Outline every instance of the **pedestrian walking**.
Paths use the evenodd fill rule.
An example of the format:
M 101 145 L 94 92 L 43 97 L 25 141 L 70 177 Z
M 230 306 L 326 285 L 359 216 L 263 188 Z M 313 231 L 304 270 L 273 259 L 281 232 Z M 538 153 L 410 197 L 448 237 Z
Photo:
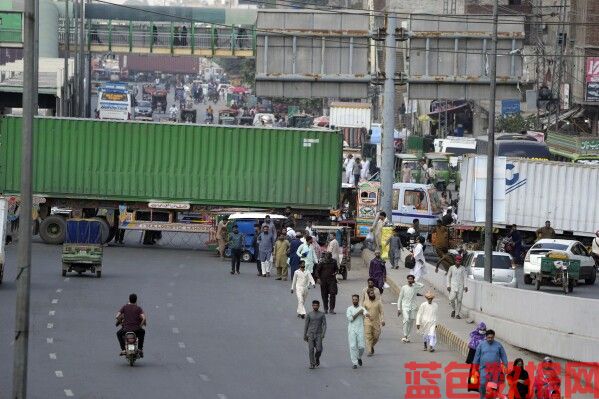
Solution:
M 401 254 L 403 247 L 401 240 L 400 234 L 400 230 L 397 228 L 395 228 L 391 237 L 387 241 L 388 249 L 388 256 L 390 264 L 392 269 L 399 269 L 399 263 L 401 259 Z
M 257 276 L 262 276 L 262 269 L 259 254 L 259 244 L 258 239 L 261 233 L 260 226 L 260 224 L 254 224 L 253 249 L 254 247 L 254 257 L 256 262 L 257 272 Z
M 480 398 L 483 399 L 485 396 L 487 382 L 493 382 L 499 387 L 497 391 L 501 391 L 500 383 L 504 377 L 502 369 L 507 369 L 508 364 L 506 352 L 501 344 L 495 340 L 495 333 L 492 329 L 486 330 L 485 339 L 478 346 L 475 353 L 473 364 L 478 367 L 480 384 Z
M 288 281 L 288 258 L 290 245 L 285 235 L 282 234 L 277 237 L 274 248 L 274 262 L 276 267 L 277 275 L 276 280 L 281 280 Z
M 266 215 L 263 224 L 262 222 L 262 227 L 266 226 L 264 225 L 268 226 L 270 234 L 273 235 L 274 239 L 278 238 L 277 237 L 277 233 L 276 226 L 274 222 L 271 218 L 270 215 Z
M 364 331 L 364 318 L 367 313 L 363 306 L 359 305 L 359 295 L 352 295 L 352 306 L 349 306 L 346 311 L 346 317 L 348 321 L 348 338 L 350 357 L 353 365 L 352 368 L 357 369 L 358 365 L 362 367 L 362 357 L 365 348 Z
M 442 220 L 437 220 L 437 225 L 433 230 L 431 236 L 431 242 L 439 259 L 440 258 L 449 251 L 449 231 L 447 227 L 443 225 Z
M 318 260 L 317 261 L 316 255 L 314 249 L 312 245 L 313 241 L 313 236 L 306 236 L 305 239 L 306 242 L 304 243 L 297 249 L 296 254 L 305 264 L 306 270 L 310 273 L 314 273 L 314 267 Z
M 183 26 L 181 29 L 181 45 L 183 46 L 187 46 L 187 30 L 186 26 Z
M 527 371 L 524 367 L 524 361 L 520 358 L 516 358 L 513 363 L 513 367 L 507 375 L 506 379 L 510 387 L 508 393 L 508 399 L 528 399 L 531 395 L 531 383 L 529 375 Z
M 258 247 L 259 249 L 258 256 L 261 263 L 261 273 L 263 277 L 270 277 L 270 274 L 272 266 L 273 251 L 275 242 L 275 237 L 270 233 L 268 225 L 263 225 L 261 234 L 258 237 Z
M 434 353 L 437 340 L 436 337 L 436 327 L 438 312 L 438 303 L 433 303 L 434 295 L 431 291 L 429 291 L 424 295 L 427 301 L 421 304 L 418 310 L 416 318 L 416 327 L 423 336 L 424 344 L 424 349 Z
M 228 244 L 231 251 L 231 274 L 240 274 L 240 266 L 242 253 L 244 248 L 245 240 L 245 235 L 240 233 L 237 225 L 235 224 L 232 229 L 232 233 L 229 235 L 229 239 Z
M 362 167 L 360 158 L 356 158 L 355 162 L 354 163 L 352 171 L 355 186 L 359 183 L 362 171 Z
M 352 154 L 348 154 L 347 158 L 344 161 L 345 181 L 346 182 L 353 185 L 354 184 L 353 179 L 353 167 L 355 162 Z
M 382 250 L 382 230 L 384 226 L 387 222 L 386 212 L 380 211 L 378 215 L 373 224 L 371 231 L 374 239 L 375 249 Z
M 381 331 L 381 327 L 385 326 L 383 305 L 380 299 L 375 296 L 376 288 L 372 288 L 367 291 L 367 297 L 362 306 L 363 306 L 367 313 L 364 321 L 366 349 L 367 351 L 367 356 L 372 356 L 374 353 L 374 347 L 377 343 L 380 337 Z
M 477 327 L 477 328 L 470 333 L 470 338 L 468 346 L 469 350 L 466 360 L 466 364 L 470 364 L 470 367 L 468 381 L 468 392 L 478 392 L 480 388 L 478 378 L 478 374 L 474 366 L 473 362 L 477 347 L 479 346 L 481 342 L 485 339 L 486 331 L 486 326 L 484 322 L 481 322 Z
M 335 234 L 329 234 L 329 242 L 327 248 L 327 252 L 329 252 L 334 260 L 339 264 L 340 264 L 342 260 L 341 257 L 341 250 Z
M 454 318 L 461 319 L 460 313 L 462 304 L 462 300 L 464 292 L 468 292 L 468 287 L 465 286 L 466 280 L 468 273 L 468 269 L 462 266 L 462 256 L 458 255 L 455 258 L 455 264 L 449 268 L 447 276 L 447 290 L 449 293 L 449 301 L 452 308 L 451 317 Z
M 368 180 L 370 177 L 370 160 L 368 159 L 364 159 L 364 161 L 361 166 L 362 166 L 361 171 L 361 176 L 360 176 L 362 180 Z
M 419 281 L 424 274 L 426 274 L 425 262 L 426 262 L 424 255 L 424 248 L 425 238 L 419 235 L 418 241 L 414 248 L 413 253 L 414 258 L 415 262 L 414 272 L 415 280 Z
M 398 313 L 398 317 L 402 315 L 403 321 L 403 335 L 402 342 L 406 343 L 410 341 L 410 336 L 417 313 L 416 296 L 424 286 L 423 284 L 415 281 L 415 276 L 411 274 L 407 276 L 407 284 L 401 287 L 397 303 Z
M 387 276 L 385 263 L 381 257 L 381 250 L 375 250 L 375 257 L 371 261 L 369 267 L 369 278 L 373 279 L 375 285 L 379 290 L 382 295 L 384 289 L 384 285 L 386 281 Z
M 289 256 L 289 275 L 292 277 L 295 272 L 299 267 L 300 260 L 300 256 L 298 256 L 297 252 L 299 248 L 302 244 L 302 232 L 297 232 L 294 238 L 290 241 Z
M 307 296 L 309 287 L 310 285 L 315 286 L 315 283 L 313 279 L 312 274 L 306 271 L 304 262 L 300 261 L 300 268 L 296 270 L 293 276 L 291 288 L 291 292 L 296 294 L 298 303 L 297 308 L 297 313 L 298 317 L 305 318 L 306 313 L 304 304 Z
M 325 252 L 323 261 L 318 263 L 315 270 L 315 274 L 317 278 L 317 282 L 320 284 L 322 301 L 323 301 L 324 311 L 325 314 L 330 313 L 335 315 L 335 310 L 336 296 L 338 292 L 337 281 L 336 276 L 338 272 L 338 264 L 336 260 L 332 258 L 331 252 Z
M 326 324 L 326 316 L 319 309 L 320 304 L 318 300 L 314 300 L 312 303 L 312 311 L 306 315 L 304 327 L 304 339 L 308 344 L 309 361 L 310 363 L 309 369 L 313 369 L 320 366 L 320 358 L 322 354 L 323 348 L 322 342 L 325 337 L 327 325 Z
M 224 256 L 226 240 L 227 228 L 228 222 L 223 219 L 221 219 L 218 224 L 217 227 L 216 235 L 219 255 L 221 259 L 224 259 Z
M 368 278 L 366 287 L 362 289 L 360 296 L 360 302 L 358 302 L 362 305 L 368 297 L 368 290 L 373 289 L 376 299 L 381 299 L 381 295 L 379 290 L 375 287 L 375 283 L 373 279 L 372 278 Z

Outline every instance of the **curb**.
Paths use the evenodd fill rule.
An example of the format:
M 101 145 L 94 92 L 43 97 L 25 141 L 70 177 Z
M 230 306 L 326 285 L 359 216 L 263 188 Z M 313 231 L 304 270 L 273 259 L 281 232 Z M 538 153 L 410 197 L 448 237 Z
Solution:
M 452 330 L 442 323 L 437 323 L 436 331 L 439 339 L 441 341 L 451 350 L 461 354 L 465 359 L 468 354 L 469 349 L 467 340 L 462 338 L 452 331 Z M 374 257 L 374 253 L 368 249 L 364 249 L 361 255 L 365 268 L 368 268 L 370 262 Z M 399 296 L 400 286 L 387 274 L 387 283 L 390 287 L 390 289 L 395 295 Z

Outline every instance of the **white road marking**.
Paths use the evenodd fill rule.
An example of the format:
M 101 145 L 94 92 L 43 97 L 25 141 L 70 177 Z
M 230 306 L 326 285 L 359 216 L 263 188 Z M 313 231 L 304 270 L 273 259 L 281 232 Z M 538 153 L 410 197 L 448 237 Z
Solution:
M 58 378 L 63 378 L 63 376 L 64 376 L 62 371 L 60 370 L 56 370 L 55 372 L 55 376 Z
M 50 316 L 54 316 L 55 315 L 55 311 L 54 310 L 50 310 L 48 315 Z
M 56 290 L 56 293 L 61 293 L 63 290 L 59 288 L 59 289 Z
M 167 307 L 170 307 L 168 308 L 173 307 L 173 304 L 171 303 L 167 303 Z
M 348 387 L 350 387 L 351 384 L 345 380 L 343 379 L 338 380 L 344 385 Z
M 57 356 L 56 358 L 56 353 L 50 353 L 49 356 L 50 359 L 55 360 L 56 360 Z
M 220 399 L 227 399 L 227 396 L 223 394 L 217 394 L 217 397 Z
M 173 333 L 175 334 L 179 334 L 180 331 L 179 330 L 177 327 L 173 327 L 172 330 Z
M 186 346 L 183 342 L 178 342 L 178 344 L 179 348 L 183 349 L 187 347 Z
M 170 318 L 168 319 L 172 321 L 175 320 L 175 317 L 176 316 L 172 315 L 167 316 Z
M 210 379 L 207 375 L 203 374 L 201 374 L 199 375 L 201 379 L 205 382 L 209 382 L 210 380 Z
M 53 323 L 47 323 L 47 329 L 51 329 L 55 326 L 54 325 Z
M 169 297 L 172 297 L 174 295 L 172 294 L 174 293 L 171 292 L 167 293 L 168 298 Z
M 195 361 L 192 357 L 188 357 L 186 358 L 188 362 L 188 363 L 193 364 L 195 363 Z
M 64 390 L 66 396 L 69 397 L 73 397 L 74 395 L 72 391 L 73 390 L 67 389 Z
M 169 286 L 171 286 L 171 287 L 175 285 L 175 283 L 171 281 L 170 283 L 169 281 Z
M 53 304 L 57 304 L 59 300 L 57 299 L 52 299 L 51 303 Z
M 54 341 L 52 340 L 54 339 L 49 337 L 47 338 L 46 339 L 47 344 L 53 344 Z

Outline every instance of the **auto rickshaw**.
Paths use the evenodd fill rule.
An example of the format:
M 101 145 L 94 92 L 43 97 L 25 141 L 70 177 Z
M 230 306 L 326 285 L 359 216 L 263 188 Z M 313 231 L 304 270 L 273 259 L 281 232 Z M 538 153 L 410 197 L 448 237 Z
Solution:
M 410 153 L 403 153 L 399 154 L 395 154 L 395 169 L 396 173 L 395 180 L 397 182 L 403 182 L 403 171 L 408 167 L 411 171 L 411 181 L 416 183 L 420 182 L 421 168 L 419 164 L 419 158 L 417 155 Z
M 95 273 L 96 277 L 100 279 L 102 272 L 102 260 L 103 256 L 102 235 L 102 225 L 100 221 L 96 219 L 68 219 L 67 226 L 62 253 L 62 277 L 66 276 L 68 272 L 76 272 L 80 275 L 89 270 L 91 273 Z
M 347 226 L 312 226 L 312 233 L 316 236 L 318 245 L 326 251 L 329 241 L 329 234 L 334 234 L 339 244 L 341 251 L 341 260 L 339 261 L 339 273 L 345 281 L 347 278 L 348 271 L 351 270 L 351 228 Z
M 568 256 L 565 252 L 553 251 L 545 255 L 541 260 L 541 267 L 539 273 L 530 273 L 535 282 L 535 289 L 540 290 L 541 285 L 547 285 L 551 284 L 558 287 L 563 290 L 564 294 L 571 292 L 579 279 L 580 269 L 580 260 L 570 260 Z
M 454 176 L 449 163 L 449 155 L 444 153 L 428 153 L 424 155 L 428 167 L 434 168 L 435 174 L 434 182 L 431 182 L 434 184 L 438 191 L 445 191 L 449 183 L 454 180 Z

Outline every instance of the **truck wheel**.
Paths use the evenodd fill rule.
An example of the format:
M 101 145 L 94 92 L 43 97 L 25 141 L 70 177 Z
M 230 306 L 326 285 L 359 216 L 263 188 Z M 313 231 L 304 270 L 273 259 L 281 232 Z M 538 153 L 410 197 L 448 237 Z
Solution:
M 43 241 L 48 244 L 55 244 L 53 245 L 61 244 L 64 242 L 66 231 L 66 221 L 64 217 L 57 215 L 51 215 L 42 221 L 40 228 L 39 234 Z
M 96 276 L 97 278 L 101 278 L 102 273 L 100 272 L 102 271 L 96 271 Z
M 96 217 L 92 218 L 99 221 L 101 225 L 101 242 L 102 244 L 106 244 L 109 240 L 110 234 L 110 226 L 106 220 L 104 218 L 100 217 Z
M 532 277 L 531 279 L 530 275 L 524 275 L 524 282 L 527 286 L 528 285 L 532 284 Z
M 585 283 L 589 285 L 591 285 L 595 284 L 596 279 L 597 275 L 597 273 L 594 269 L 592 277 L 585 279 Z

